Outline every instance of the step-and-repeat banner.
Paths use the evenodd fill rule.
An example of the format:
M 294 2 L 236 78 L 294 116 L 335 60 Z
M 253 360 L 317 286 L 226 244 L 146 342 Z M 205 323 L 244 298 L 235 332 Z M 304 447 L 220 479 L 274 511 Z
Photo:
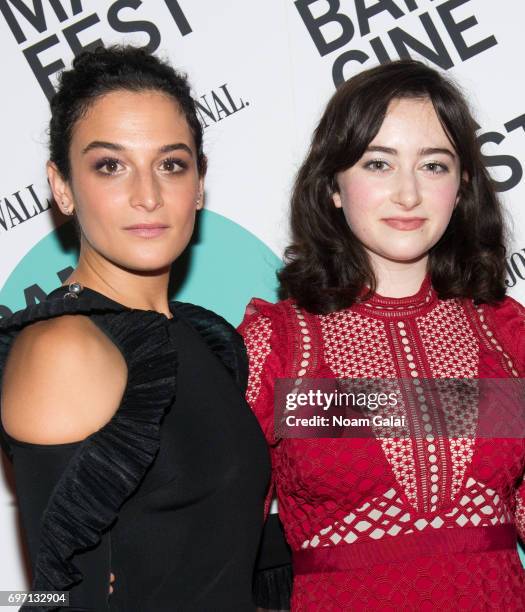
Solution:
M 237 324 L 246 304 L 252 296 L 275 300 L 275 276 L 287 238 L 287 211 L 291 183 L 308 145 L 310 134 L 335 86 L 364 68 L 400 57 L 416 57 L 450 74 L 464 89 L 478 118 L 480 146 L 505 205 L 514 232 L 507 262 L 509 293 L 525 303 L 525 219 L 523 170 L 525 139 L 525 106 L 522 71 L 524 3 L 480 0 L 137 0 L 0 0 L 1 113 L 2 159 L 0 170 L 0 317 L 42 299 L 68 276 L 78 254 L 70 225 L 54 215 L 45 174 L 48 104 L 58 74 L 82 50 L 102 43 L 131 43 L 147 47 L 189 74 L 205 134 L 206 151 L 209 158 L 205 203 L 189 255 L 183 258 L 176 297 L 213 308 Z M 26 584 L 11 474 L 7 465 L 0 472 L 0 590 L 23 589 Z

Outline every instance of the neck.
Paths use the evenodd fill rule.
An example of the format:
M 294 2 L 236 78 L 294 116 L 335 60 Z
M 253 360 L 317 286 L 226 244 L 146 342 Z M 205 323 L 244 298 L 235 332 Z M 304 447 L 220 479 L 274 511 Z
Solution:
M 428 256 L 412 262 L 399 262 L 387 260 L 374 255 L 371 258 L 373 268 L 377 284 L 376 291 L 380 296 L 395 298 L 402 298 L 416 294 L 420 288 L 424 280 L 427 273 L 427 264 Z
M 65 283 L 78 282 L 82 285 L 88 287 L 129 308 L 145 310 L 152 310 L 171 317 L 168 299 L 169 268 L 153 272 L 144 273 L 127 270 L 119 267 L 91 253 L 83 253 L 81 248 L 78 266 Z

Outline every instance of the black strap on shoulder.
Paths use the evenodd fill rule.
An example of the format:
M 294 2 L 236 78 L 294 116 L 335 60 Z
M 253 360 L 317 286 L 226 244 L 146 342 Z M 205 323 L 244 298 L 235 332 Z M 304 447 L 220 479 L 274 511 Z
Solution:
M 171 308 L 173 314 L 188 322 L 201 336 L 214 354 L 218 357 L 230 373 L 244 394 L 246 390 L 248 375 L 248 360 L 246 350 L 242 338 L 232 325 L 219 315 L 202 307 L 187 303 L 173 302 Z

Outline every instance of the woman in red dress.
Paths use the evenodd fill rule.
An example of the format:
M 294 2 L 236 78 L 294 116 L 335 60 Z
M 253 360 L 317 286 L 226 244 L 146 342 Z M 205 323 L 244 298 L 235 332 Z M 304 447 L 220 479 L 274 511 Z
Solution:
M 447 398 L 462 426 L 450 422 L 447 436 L 426 392 L 425 379 L 516 379 L 525 374 L 525 309 L 505 294 L 505 241 L 502 212 L 476 142 L 475 123 L 459 90 L 439 73 L 416 61 L 400 61 L 367 70 L 338 88 L 315 131 L 309 152 L 297 176 L 292 201 L 292 241 L 280 279 L 285 300 L 274 305 L 254 298 L 241 327 L 249 353 L 251 372 L 247 397 L 264 430 L 272 451 L 274 487 L 287 540 L 292 550 L 294 577 L 291 609 L 303 611 L 379 610 L 525 610 L 525 578 L 516 547 L 518 535 L 525 535 L 524 441 L 517 436 L 481 435 L 472 403 L 456 392 Z M 335 438 L 287 438 L 274 432 L 274 383 L 278 378 L 292 378 L 297 389 L 309 379 L 403 379 L 413 391 L 401 407 L 407 417 L 407 435 Z M 423 433 L 413 435 L 418 418 Z

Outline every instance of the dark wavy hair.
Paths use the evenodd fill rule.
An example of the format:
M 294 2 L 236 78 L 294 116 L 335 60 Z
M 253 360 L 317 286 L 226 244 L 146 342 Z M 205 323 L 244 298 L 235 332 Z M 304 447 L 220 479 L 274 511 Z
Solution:
M 292 194 L 291 209 L 292 244 L 285 250 L 285 265 L 278 275 L 281 287 L 281 298 L 293 297 L 301 307 L 315 313 L 328 313 L 350 306 L 359 299 L 365 299 L 375 290 L 376 281 L 367 252 L 348 226 L 342 209 L 334 206 L 332 198 L 337 189 L 336 174 L 354 165 L 361 157 L 381 127 L 390 101 L 401 98 L 430 99 L 441 123 L 457 152 L 462 176 L 466 174 L 468 180 L 461 180 L 458 202 L 444 235 L 429 252 L 428 266 L 432 284 L 441 298 L 463 297 L 490 303 L 500 300 L 505 296 L 505 231 L 502 211 L 491 180 L 483 163 L 475 132 L 477 127 L 464 96 L 452 82 L 435 70 L 416 60 L 401 60 L 378 66 L 360 73 L 341 85 L 330 100 L 314 133 L 308 154 L 298 172 Z M 363 298 L 365 288 L 370 289 Z
M 69 180 L 71 172 L 69 152 L 74 125 L 85 113 L 98 97 L 119 90 L 138 92 L 145 91 L 159 91 L 174 99 L 184 115 L 192 134 L 197 154 L 197 167 L 202 176 L 206 170 L 206 158 L 203 152 L 203 130 L 197 116 L 196 106 L 191 94 L 187 76 L 174 70 L 168 63 L 152 55 L 143 49 L 129 45 L 123 46 L 116 45 L 83 52 L 76 57 L 70 70 L 63 71 L 60 76 L 57 90 L 50 103 L 51 117 L 49 128 L 50 141 L 49 146 L 50 158 L 56 165 L 64 179 Z

